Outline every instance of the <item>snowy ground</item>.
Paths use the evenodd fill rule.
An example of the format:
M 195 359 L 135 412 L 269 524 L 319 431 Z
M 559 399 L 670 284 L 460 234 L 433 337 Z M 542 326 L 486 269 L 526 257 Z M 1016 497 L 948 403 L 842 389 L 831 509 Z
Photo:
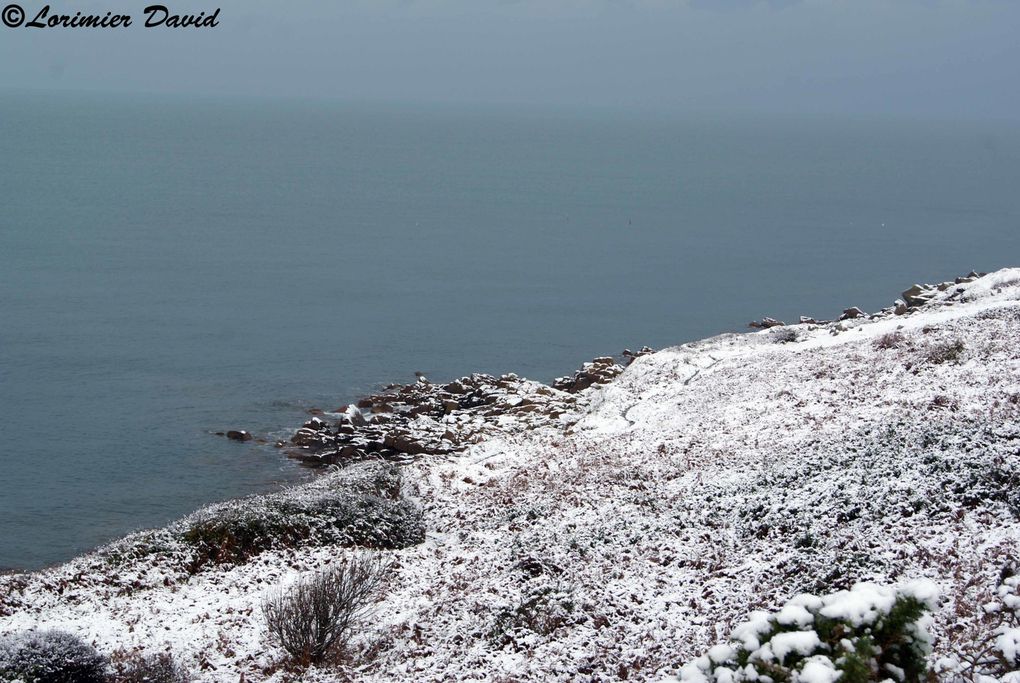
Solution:
M 946 289 L 916 312 L 814 326 L 800 325 L 743 335 L 726 335 L 640 357 L 614 383 L 582 391 L 572 426 L 505 433 L 457 455 L 424 459 L 404 467 L 406 486 L 424 509 L 425 543 L 387 552 L 396 562 L 386 596 L 356 643 L 346 670 L 307 672 L 301 680 L 611 680 L 654 680 L 676 675 L 684 664 L 725 639 L 752 609 L 775 609 L 800 592 L 828 593 L 864 580 L 888 585 L 926 577 L 939 586 L 943 598 L 932 625 L 935 664 L 945 678 L 998 624 L 982 606 L 993 604 L 1004 569 L 1020 561 L 1020 269 L 1010 269 Z M 0 577 L 0 633 L 50 626 L 78 633 L 108 654 L 117 650 L 171 651 L 203 681 L 293 680 L 280 666 L 284 654 L 268 641 L 258 608 L 265 594 L 353 550 L 329 546 L 266 552 L 237 567 L 206 568 L 194 575 L 148 557 L 111 566 L 96 554 L 39 575 Z

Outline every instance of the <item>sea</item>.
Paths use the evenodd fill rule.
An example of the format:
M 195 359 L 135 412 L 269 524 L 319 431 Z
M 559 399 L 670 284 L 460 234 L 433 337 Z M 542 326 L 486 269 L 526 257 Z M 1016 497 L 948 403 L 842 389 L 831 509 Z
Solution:
M 269 445 L 230 442 L 215 432 L 240 428 L 271 440 L 287 436 L 313 408 L 332 409 L 391 382 L 413 381 L 416 370 L 437 381 L 477 372 L 514 372 L 543 382 L 571 372 L 587 359 L 645 345 L 659 348 L 733 330 L 761 317 L 833 316 L 852 304 L 871 312 L 890 304 L 907 286 L 1020 263 L 1020 124 L 1016 121 L 915 120 L 843 115 L 818 116 L 640 112 L 526 107 L 363 104 L 332 101 L 0 91 L 0 569 L 35 569 L 54 565 L 126 533 L 163 524 L 207 503 L 282 487 L 311 475 Z

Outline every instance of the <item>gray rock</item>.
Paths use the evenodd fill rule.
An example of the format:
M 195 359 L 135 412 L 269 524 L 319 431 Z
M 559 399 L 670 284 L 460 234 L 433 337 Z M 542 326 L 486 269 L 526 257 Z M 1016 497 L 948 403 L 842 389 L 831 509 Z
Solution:
M 913 307 L 917 307 L 925 305 L 933 298 L 935 293 L 934 288 L 927 285 L 914 284 L 914 285 L 902 293 L 902 297 L 908 306 Z
M 779 326 L 784 326 L 785 322 L 780 321 L 770 317 L 763 317 L 761 321 L 753 321 L 747 326 L 754 329 L 767 329 Z

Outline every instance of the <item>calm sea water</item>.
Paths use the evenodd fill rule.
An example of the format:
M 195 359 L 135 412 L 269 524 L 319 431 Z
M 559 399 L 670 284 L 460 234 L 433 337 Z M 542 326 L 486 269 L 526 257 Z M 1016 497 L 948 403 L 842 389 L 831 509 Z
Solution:
M 0 102 L 0 566 L 34 568 L 61 561 L 130 530 L 161 524 L 206 502 L 278 486 L 303 474 L 273 449 L 231 443 L 210 433 L 233 427 L 273 435 L 299 424 L 310 406 L 331 408 L 387 382 L 411 380 L 416 369 L 440 380 L 473 371 L 515 371 L 544 381 L 571 370 L 586 358 L 646 344 L 658 347 L 738 328 L 759 316 L 833 315 L 846 305 L 881 308 L 910 283 L 1020 263 L 1020 130 L 1009 125 L 864 121 L 671 120 L 609 114 L 384 107 L 266 101 L 217 101 L 5 93 Z

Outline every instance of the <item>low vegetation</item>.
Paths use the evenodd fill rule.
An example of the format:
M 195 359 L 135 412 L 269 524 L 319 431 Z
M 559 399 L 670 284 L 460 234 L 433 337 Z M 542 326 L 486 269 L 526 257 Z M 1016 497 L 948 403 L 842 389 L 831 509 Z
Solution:
M 919 683 L 926 678 L 926 657 L 930 650 L 927 612 L 937 607 L 935 586 L 927 583 L 918 583 L 898 589 L 881 587 L 871 584 L 858 584 L 851 589 L 822 597 L 805 594 L 795 598 L 774 614 L 759 612 L 752 614 L 750 620 L 734 629 L 729 643 L 717 646 L 682 669 L 680 680 L 691 683 L 738 683 L 742 681 L 758 681 L 818 683 L 862 683 L 891 680 L 903 683 Z
M 72 634 L 61 631 L 27 631 L 15 635 L 0 638 L 0 681 L 19 681 L 23 683 L 105 683 L 108 660 L 93 647 Z
M 112 672 L 107 683 L 189 683 L 192 679 L 188 670 L 176 661 L 172 654 L 165 652 L 151 655 L 136 654 L 132 656 L 112 657 Z
M 378 463 L 364 463 L 333 474 L 324 475 L 312 485 L 277 494 L 253 496 L 208 507 L 165 529 L 140 533 L 106 547 L 100 553 L 107 566 L 113 568 L 146 558 L 163 566 L 178 566 L 189 575 L 213 566 L 243 564 L 267 550 L 331 545 L 395 550 L 423 542 L 425 530 L 420 507 L 403 496 L 403 482 L 398 466 Z
M 296 665 L 305 666 L 321 663 L 343 651 L 363 615 L 380 594 L 389 566 L 377 558 L 365 555 L 355 555 L 345 562 L 301 580 L 288 590 L 274 594 L 263 603 L 262 610 L 267 628 L 273 639 L 283 647 Z
M 304 545 L 332 545 L 387 549 L 403 548 L 419 543 L 425 538 L 420 508 L 400 496 L 400 472 L 394 465 L 381 468 L 352 489 L 327 489 L 309 492 L 301 497 L 263 496 L 246 499 L 223 507 L 210 509 L 196 517 L 182 533 L 183 540 L 194 549 L 191 570 L 196 571 L 209 564 L 235 564 L 243 562 L 268 549 Z

